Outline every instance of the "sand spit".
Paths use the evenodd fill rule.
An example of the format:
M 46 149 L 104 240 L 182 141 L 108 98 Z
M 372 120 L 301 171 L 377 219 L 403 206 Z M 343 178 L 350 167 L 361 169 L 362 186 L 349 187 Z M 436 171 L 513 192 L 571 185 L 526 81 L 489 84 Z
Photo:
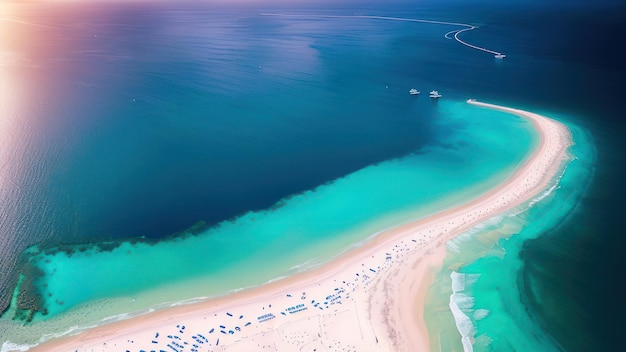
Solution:
M 568 158 L 567 149 L 573 143 L 567 126 L 543 116 L 525 111 L 468 100 L 470 104 L 503 111 L 529 119 L 539 132 L 540 142 L 536 150 L 510 178 L 480 197 L 437 214 L 389 229 L 364 245 L 349 252 L 316 269 L 259 287 L 203 302 L 177 306 L 91 329 L 81 334 L 46 342 L 30 350 L 37 351 L 300 351 L 408 351 L 428 350 L 428 335 L 423 322 L 423 309 L 425 293 L 433 273 L 442 263 L 446 241 L 488 219 L 529 201 L 551 185 Z

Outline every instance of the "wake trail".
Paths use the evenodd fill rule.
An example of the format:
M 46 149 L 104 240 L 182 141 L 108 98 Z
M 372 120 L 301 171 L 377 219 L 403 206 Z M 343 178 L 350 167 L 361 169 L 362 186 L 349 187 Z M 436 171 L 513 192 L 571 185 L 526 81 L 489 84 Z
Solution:
M 358 18 L 363 19 L 386 20 L 394 21 L 413 22 L 434 24 L 443 25 L 459 26 L 465 28 L 449 31 L 443 36 L 448 39 L 454 39 L 459 43 L 470 48 L 495 55 L 496 58 L 501 59 L 507 56 L 502 53 L 497 51 L 484 48 L 474 45 L 460 39 L 458 34 L 480 28 L 473 25 L 462 23 L 431 20 L 396 17 L 381 16 L 361 15 L 310 15 L 290 14 L 268 13 L 260 13 L 261 16 L 289 17 L 312 18 Z M 453 34 L 453 38 L 449 36 Z

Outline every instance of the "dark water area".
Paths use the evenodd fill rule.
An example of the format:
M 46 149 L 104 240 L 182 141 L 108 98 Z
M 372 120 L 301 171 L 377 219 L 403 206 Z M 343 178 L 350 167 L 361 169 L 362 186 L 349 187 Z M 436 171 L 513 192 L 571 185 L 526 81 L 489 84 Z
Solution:
M 465 34 L 464 39 L 486 43 L 507 53 L 506 66 L 491 76 L 479 76 L 483 72 L 464 72 L 457 80 L 464 78 L 471 82 L 465 89 L 477 91 L 505 104 L 527 107 L 536 111 L 558 112 L 588 130 L 594 139 L 597 155 L 595 174 L 585 194 L 572 214 L 539 238 L 526 242 L 522 253 L 525 266 L 518 279 L 527 283 L 522 294 L 539 324 L 554 337 L 565 351 L 609 351 L 622 349 L 623 344 L 622 317 L 626 316 L 626 309 L 620 300 L 625 266 L 622 260 L 626 239 L 623 235 L 626 189 L 623 185 L 626 174 L 626 120 L 623 104 L 624 83 L 626 79 L 626 53 L 623 48 L 626 41 L 618 34 L 626 32 L 626 6 L 619 2 L 585 2 L 567 3 L 557 1 L 549 3 L 533 4 L 524 2 L 479 5 L 458 3 L 449 7 L 461 20 L 480 25 L 482 29 Z M 434 5 L 432 11 L 446 11 Z M 497 81 L 502 83 L 494 90 Z
M 626 12 L 623 7 L 596 10 L 592 7 L 517 14 L 508 24 L 526 29 L 526 38 L 535 45 L 534 56 L 559 62 L 550 71 L 531 75 L 535 81 L 536 93 L 545 97 L 532 97 L 534 104 L 565 113 L 589 130 L 596 144 L 598 158 L 594 177 L 585 195 L 573 213 L 558 226 L 537 239 L 526 242 L 523 254 L 525 266 L 519 278 L 533 283 L 527 295 L 531 307 L 546 330 L 552 334 L 566 351 L 607 351 L 620 349 L 623 344 L 621 319 L 626 313 L 626 309 L 619 299 L 625 265 L 621 259 L 626 242 L 623 232 L 623 216 L 626 212 L 624 204 L 626 189 L 622 183 L 626 176 L 626 121 L 623 108 L 623 83 L 626 78 L 625 53 L 620 48 L 626 43 L 615 34 L 626 31 Z
M 559 343 L 565 351 L 608 351 L 621 349 L 623 345 L 621 318 L 626 314 L 626 309 L 619 299 L 625 265 L 621 259 L 626 242 L 623 232 L 624 201 L 626 192 L 623 182 L 626 176 L 626 119 L 623 106 L 623 83 L 626 79 L 624 40 L 618 37 L 626 28 L 626 9 L 619 5 L 603 7 L 587 3 L 570 8 L 564 5 L 559 7 L 517 7 L 515 11 L 505 10 L 489 26 L 500 28 L 508 41 L 519 45 L 520 54 L 532 57 L 522 77 L 514 78 L 515 86 L 503 88 L 510 97 L 534 107 L 562 113 L 591 132 L 597 149 L 597 159 L 595 175 L 584 197 L 569 217 L 539 238 L 526 242 L 523 253 L 525 267 L 520 276 L 528 292 L 522 292 L 538 321 Z
M 615 130 L 593 130 L 597 145 L 598 157 L 595 177 L 586 194 L 569 218 L 541 237 L 526 243 L 523 254 L 525 269 L 519 276 L 534 283 L 528 293 L 530 305 L 540 318 L 542 323 L 559 341 L 566 351 L 584 351 L 593 350 L 606 351 L 619 349 L 623 345 L 621 317 L 626 313 L 626 308 L 620 303 L 621 281 L 624 272 L 623 251 L 626 241 L 623 235 L 624 198 L 626 193 L 621 185 L 626 174 L 626 159 L 622 153 L 626 148 L 623 137 L 615 133 L 624 126 L 621 121 L 603 121 L 607 124 L 614 124 Z

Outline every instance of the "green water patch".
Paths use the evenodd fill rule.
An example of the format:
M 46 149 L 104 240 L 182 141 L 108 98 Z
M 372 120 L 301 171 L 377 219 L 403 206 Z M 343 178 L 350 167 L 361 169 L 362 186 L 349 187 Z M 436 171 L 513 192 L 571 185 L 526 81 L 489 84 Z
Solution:
M 570 149 L 573 158 L 563 166 L 563 171 L 550 187 L 531 201 L 501 216 L 490 219 L 448 243 L 444 264 L 428 294 L 425 316 L 433 344 L 431 350 L 463 351 L 559 351 L 563 348 L 547 333 L 533 312 L 537 305 L 546 305 L 545 309 L 549 309 L 550 302 L 543 302 L 531 275 L 525 275 L 524 254 L 526 241 L 545 235 L 561 224 L 570 220 L 570 216 L 587 189 L 593 176 L 596 157 L 592 139 L 586 131 L 574 125 L 569 125 L 575 143 Z
M 37 304 L 19 305 L 9 310 L 16 313 L 3 319 L 16 319 L 28 323 L 29 329 L 23 330 L 20 324 L 14 324 L 11 340 L 22 343 L 32 342 L 33 336 L 62 333 L 172 305 L 215 296 L 254 286 L 316 266 L 367 240 L 379 232 L 402 223 L 420 218 L 476 197 L 511 175 L 537 145 L 537 134 L 529 122 L 514 115 L 478 108 L 462 102 L 442 102 L 437 105 L 439 137 L 437 143 L 407 156 L 367 167 L 333 182 L 288 198 L 268 210 L 247 213 L 208 229 L 199 223 L 191 229 L 166 240 L 151 242 L 138 238 L 132 240 L 60 247 L 42 251 L 32 248 L 27 256 L 24 282 L 33 282 L 35 286 L 18 288 Z

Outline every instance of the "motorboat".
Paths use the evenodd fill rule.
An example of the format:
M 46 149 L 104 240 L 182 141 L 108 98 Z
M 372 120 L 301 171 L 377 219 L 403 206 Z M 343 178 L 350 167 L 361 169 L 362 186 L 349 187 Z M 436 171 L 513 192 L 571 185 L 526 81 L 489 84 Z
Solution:
M 433 90 L 429 93 L 429 97 L 432 98 L 439 98 L 443 96 L 438 92 L 439 91 L 434 90 Z

